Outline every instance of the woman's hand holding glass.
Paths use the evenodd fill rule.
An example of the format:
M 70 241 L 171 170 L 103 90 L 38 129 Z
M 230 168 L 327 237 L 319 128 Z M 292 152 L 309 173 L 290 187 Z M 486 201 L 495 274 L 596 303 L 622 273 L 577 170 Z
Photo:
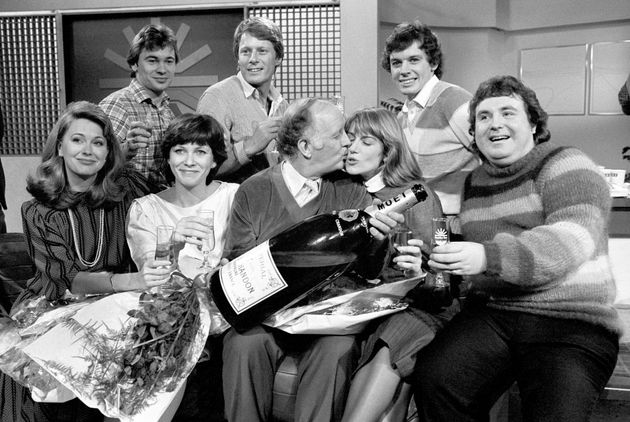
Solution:
M 186 244 L 191 244 L 198 248 L 201 248 L 203 238 L 209 236 L 211 229 L 207 221 L 196 215 L 182 218 L 178 222 L 173 233 L 173 237 L 172 239 L 174 256 L 179 260 L 179 254 Z
M 452 242 L 446 244 L 434 247 L 430 256 L 429 266 L 436 270 L 459 275 L 474 275 L 482 273 L 486 270 L 487 263 L 484 245 L 479 243 L 471 242 Z
M 162 285 L 169 281 L 171 273 L 175 270 L 174 264 L 167 260 L 156 260 L 148 256 L 141 270 L 137 272 L 129 273 L 114 274 L 110 275 L 110 279 L 111 287 L 114 292 L 118 292 L 138 290 L 144 290 Z
M 208 237 L 213 229 L 213 225 L 210 225 L 207 220 L 199 216 L 191 216 L 183 218 L 178 222 L 173 234 L 173 242 L 177 249 L 181 250 L 186 245 L 184 244 L 189 243 L 201 248 L 202 244 L 202 239 Z
M 169 280 L 171 274 L 175 269 L 175 264 L 169 260 L 159 259 L 148 259 L 143 266 L 139 274 L 143 283 L 138 287 L 141 289 L 155 287 L 163 284 Z
M 410 278 L 418 276 L 422 274 L 422 255 L 421 248 L 423 245 L 423 240 L 413 238 L 409 238 L 404 242 L 400 242 L 393 238 L 394 247 L 398 254 L 393 258 L 393 262 L 401 269 L 404 271 L 405 276 Z

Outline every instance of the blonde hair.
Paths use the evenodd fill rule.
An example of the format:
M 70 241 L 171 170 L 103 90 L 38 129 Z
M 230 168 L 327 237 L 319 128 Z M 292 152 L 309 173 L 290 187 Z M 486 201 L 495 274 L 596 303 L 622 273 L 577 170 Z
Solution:
M 385 185 L 389 187 L 403 187 L 413 181 L 422 180 L 422 172 L 406 142 L 403 130 L 395 115 L 387 109 L 381 108 L 367 108 L 356 111 L 348 118 L 345 125 L 346 133 L 353 133 L 359 136 L 372 136 L 383 143 L 383 162 L 380 168 Z

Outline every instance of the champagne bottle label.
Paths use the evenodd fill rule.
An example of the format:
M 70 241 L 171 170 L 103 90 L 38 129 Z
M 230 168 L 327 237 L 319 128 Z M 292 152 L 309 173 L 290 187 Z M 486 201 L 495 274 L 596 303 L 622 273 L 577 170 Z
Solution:
M 287 283 L 280 274 L 270 252 L 269 241 L 266 241 L 221 267 L 219 271 L 219 277 L 222 288 L 228 302 L 236 314 L 240 314 L 262 301 L 287 287 Z
M 413 186 L 396 196 L 385 201 L 377 205 L 375 209 L 368 212 L 373 215 L 377 212 L 387 213 L 392 211 L 397 212 L 402 212 L 412 207 L 419 202 L 422 202 L 426 200 L 428 196 L 423 186 L 418 184 Z

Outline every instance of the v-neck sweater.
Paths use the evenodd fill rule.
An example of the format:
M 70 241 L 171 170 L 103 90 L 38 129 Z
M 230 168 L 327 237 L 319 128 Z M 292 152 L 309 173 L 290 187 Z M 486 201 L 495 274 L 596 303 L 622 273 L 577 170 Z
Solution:
M 372 203 L 371 197 L 361 184 L 351 180 L 345 173 L 338 172 L 322 177 L 319 195 L 302 207 L 298 205 L 283 179 L 280 164 L 260 172 L 243 182 L 235 195 L 224 255 L 232 259 L 298 223 L 312 216 L 344 209 L 363 209 Z

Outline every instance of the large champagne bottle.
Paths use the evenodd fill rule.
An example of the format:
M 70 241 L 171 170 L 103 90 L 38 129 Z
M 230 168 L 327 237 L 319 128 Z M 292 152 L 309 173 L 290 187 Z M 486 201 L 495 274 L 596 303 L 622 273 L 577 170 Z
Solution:
M 376 212 L 401 212 L 428 197 L 421 184 L 413 187 L 393 198 L 367 210 L 347 210 L 314 216 L 286 230 L 231 261 L 213 274 L 210 281 L 212 297 L 224 317 L 237 331 L 242 332 L 261 322 L 272 314 L 297 302 L 310 292 L 335 279 L 350 267 L 359 258 L 370 252 L 373 239 L 369 231 L 368 218 Z

